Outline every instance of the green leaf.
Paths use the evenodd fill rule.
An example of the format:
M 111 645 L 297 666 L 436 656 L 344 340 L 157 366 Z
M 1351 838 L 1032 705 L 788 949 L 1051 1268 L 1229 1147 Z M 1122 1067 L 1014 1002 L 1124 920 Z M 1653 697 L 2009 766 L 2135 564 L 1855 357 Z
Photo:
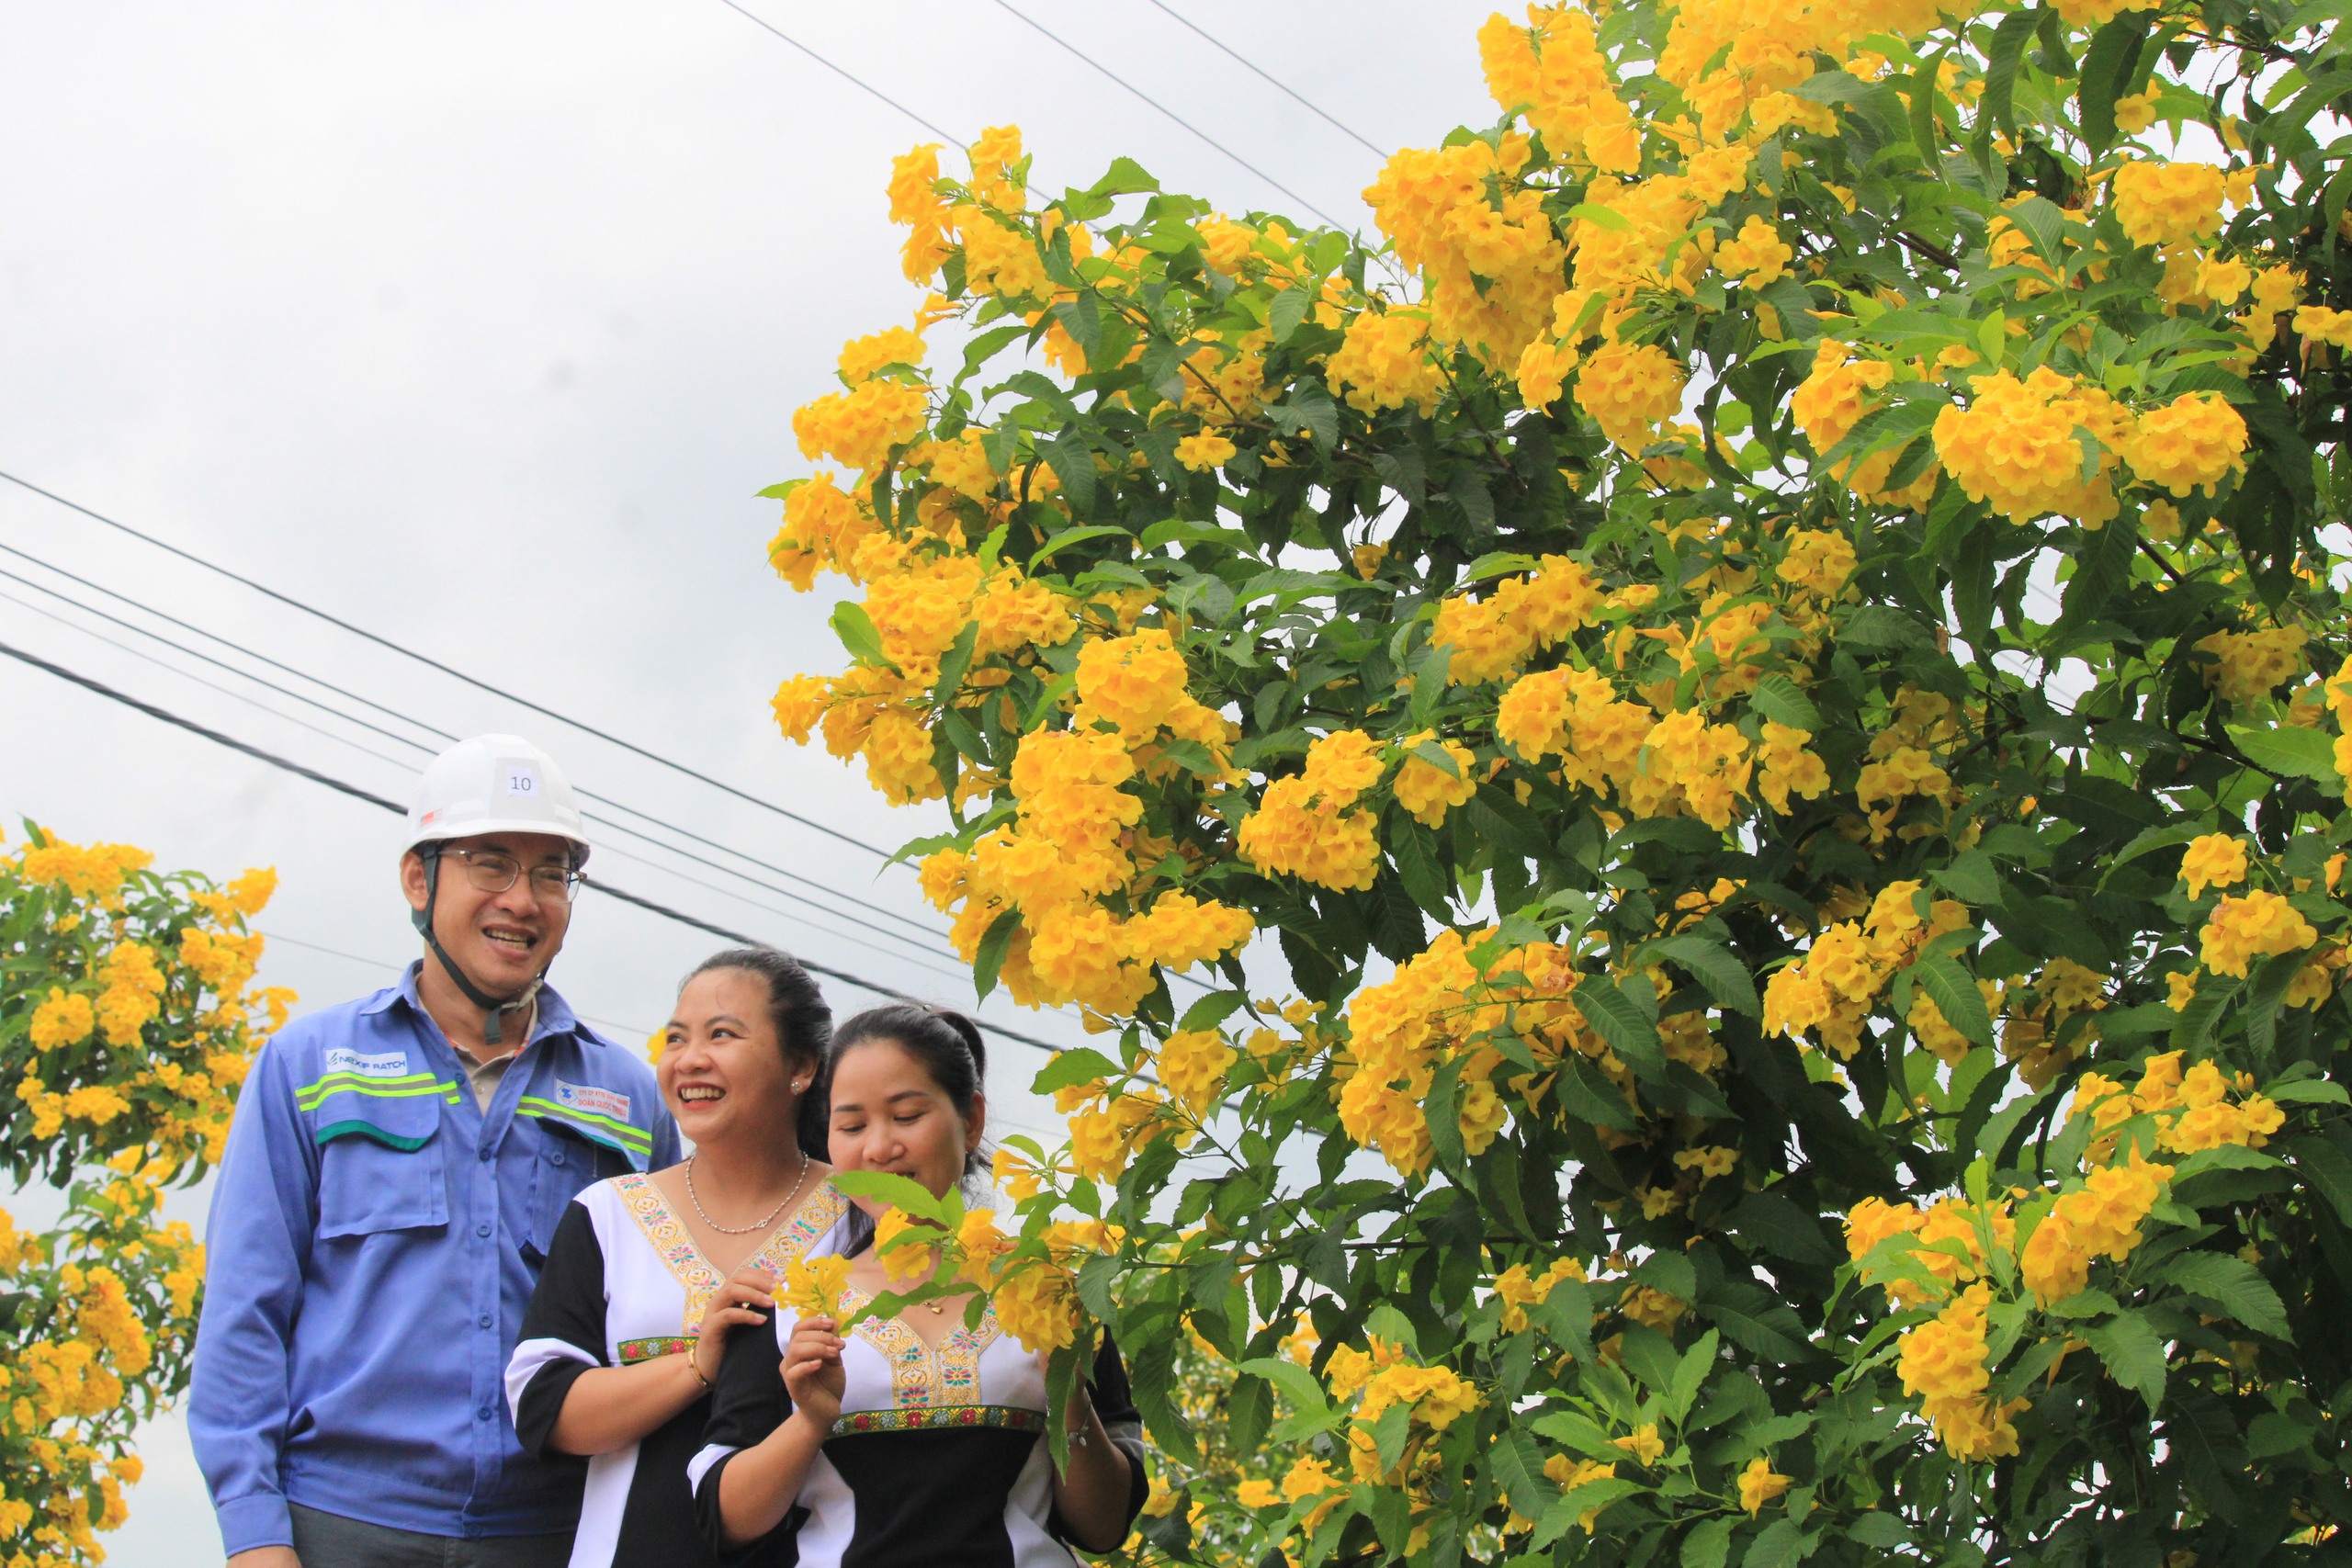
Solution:
M 1667 1394 L 1665 1408 L 1670 1419 L 1678 1424 L 1684 1420 L 1716 1364 L 1721 1337 L 1718 1330 L 1710 1328 L 1684 1354 L 1675 1369 Z
M 1748 969 L 1719 943 L 1687 931 L 1660 939 L 1645 945 L 1635 962 L 1638 968 L 1650 959 L 1668 958 L 1688 970 L 1720 1006 L 1751 1015 L 1760 1014 L 1760 1000 Z
M 959 690 L 973 657 L 979 625 L 977 619 L 966 625 L 948 651 L 941 660 L 938 678 L 933 693 L 934 702 L 944 705 L 950 704 Z
M 1755 1539 L 1742 1561 L 1744 1568 L 1783 1568 L 1801 1560 L 1806 1555 L 1801 1527 L 1792 1519 L 1781 1517 L 1768 1525 Z
M 1664 1059 L 1654 1019 L 1645 1015 L 1611 976 L 1597 973 L 1581 976 L 1570 999 L 1608 1045 L 1638 1072 L 1654 1076 L 1663 1072 Z
M 2341 789 L 2343 782 L 2335 769 L 2333 740 L 2320 730 L 2291 726 L 2270 728 L 2254 728 L 2229 726 L 2231 739 L 2250 761 L 2276 775 L 2312 779 L 2333 789 Z
M 893 1173 L 867 1170 L 836 1172 L 835 1185 L 849 1196 L 870 1198 L 931 1224 L 953 1229 L 955 1223 L 944 1198 L 933 1194 L 913 1179 Z
M 2145 13 L 2126 13 L 2107 23 L 2095 34 L 2083 57 L 2077 91 L 2078 117 L 2082 133 L 2095 157 L 2105 152 L 2116 138 L 2115 102 L 2132 77 L 2151 21 Z
M 1680 1568 L 1725 1568 L 1734 1524 L 1728 1517 L 1717 1517 L 1702 1520 L 1684 1537 L 1679 1558 Z
M 2103 1324 L 2088 1325 L 2080 1331 L 2082 1337 L 2098 1355 L 2116 1382 L 2141 1393 L 2153 1415 L 2162 1404 L 2166 1374 L 2166 1359 L 2164 1346 L 2154 1328 L 2139 1314 L 2127 1314 Z
M 2054 269 L 2063 268 L 2064 262 L 2063 240 L 2064 220 L 2064 211 L 2043 196 L 2034 195 L 2004 209 L 2006 215 L 2031 240 L 2041 258 Z
M 1091 539 L 1113 536 L 1125 537 L 1129 532 L 1126 528 L 1104 525 L 1091 525 L 1065 529 L 1054 535 L 1030 558 L 1029 568 L 1034 572 L 1039 564 L 1069 547 Z
M 2001 886 L 1996 866 L 1991 856 L 1979 849 L 1969 849 L 1954 856 L 1951 862 L 1933 874 L 1936 884 L 1955 897 L 1977 908 L 1997 906 L 2001 900 Z
M 1124 1070 L 1102 1053 L 1087 1046 L 1057 1052 L 1034 1077 L 1030 1087 L 1033 1093 L 1048 1097 L 1062 1089 L 1108 1079 L 1121 1075 Z
M 1008 909 L 995 919 L 977 948 L 973 964 L 974 981 L 977 999 L 985 999 L 994 988 L 1012 939 L 1021 928 L 1019 910 Z
M 1200 998 L 1188 1008 L 1176 1027 L 1181 1031 L 1201 1031 L 1216 1029 L 1236 1012 L 1248 1005 L 1248 997 L 1240 991 L 1218 991 Z
M 1514 1511 L 1530 1519 L 1541 1518 L 1550 1500 L 1559 1495 L 1556 1487 L 1543 1472 L 1543 1456 L 1530 1430 L 1515 1425 L 1507 1426 L 1498 1437 L 1490 1451 L 1493 1471 Z
M 1042 455 L 1058 480 L 1074 515 L 1082 517 L 1093 510 L 1097 480 L 1093 454 L 1076 425 L 1071 425 L 1051 440 L 1041 444 Z
M 2130 519 L 2120 515 L 2092 534 L 2076 555 L 2075 573 L 2066 585 L 2057 626 L 2063 633 L 2071 633 L 2091 622 L 2129 580 L 2137 543 L 2136 528 Z
M 1993 1044 L 1991 1017 L 1973 976 L 1950 954 L 1930 950 L 1925 953 L 1912 965 L 1911 974 L 1949 1022 L 1974 1045 Z
M 1310 310 L 1315 301 L 1315 293 L 1304 286 L 1295 286 L 1276 294 L 1269 309 L 1268 322 L 1273 342 L 1278 344 L 1287 343 Z
M 2157 1269 L 2158 1277 L 2189 1293 L 2214 1303 L 2245 1327 L 2280 1340 L 2290 1338 L 2284 1306 L 2277 1292 L 2254 1266 L 2235 1256 L 2206 1251 L 2180 1253 Z
M 1883 1512 L 1872 1511 L 1860 1514 L 1847 1529 L 1848 1538 L 1859 1545 L 1874 1550 L 1890 1551 L 1907 1545 L 1910 1540 L 1909 1530 L 1898 1516 Z
M 836 604 L 830 618 L 830 624 L 842 646 L 857 663 L 894 671 L 897 669 L 885 655 L 879 636 L 863 604 L 856 601 L 843 600 Z
M 2012 99 L 2023 53 L 2043 15 L 2038 6 L 2016 10 L 2003 18 L 1986 52 L 1985 84 L 1980 105 L 1981 124 L 2007 132 L 2013 140 L 2017 129 Z
M 1817 733 L 1823 727 L 1822 717 L 1809 697 L 1785 674 L 1774 672 L 1762 676 L 1750 697 L 1750 706 L 1765 719 L 1791 728 Z
M 2307 1185 L 2333 1207 L 2340 1222 L 2352 1227 L 2352 1159 L 2329 1140 L 2314 1135 L 2300 1135 L 2287 1140 L 2284 1145 L 2290 1161 Z

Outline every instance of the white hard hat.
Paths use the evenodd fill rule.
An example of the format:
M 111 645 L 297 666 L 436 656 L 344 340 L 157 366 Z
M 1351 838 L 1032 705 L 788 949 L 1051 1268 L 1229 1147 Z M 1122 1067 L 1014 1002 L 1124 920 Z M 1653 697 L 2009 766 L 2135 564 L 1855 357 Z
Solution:
M 584 863 L 591 847 L 571 787 L 551 758 L 527 740 L 514 735 L 491 734 L 463 739 L 439 754 L 423 771 L 408 814 L 406 847 L 496 832 L 545 833 L 568 840 L 579 848 L 577 861 Z

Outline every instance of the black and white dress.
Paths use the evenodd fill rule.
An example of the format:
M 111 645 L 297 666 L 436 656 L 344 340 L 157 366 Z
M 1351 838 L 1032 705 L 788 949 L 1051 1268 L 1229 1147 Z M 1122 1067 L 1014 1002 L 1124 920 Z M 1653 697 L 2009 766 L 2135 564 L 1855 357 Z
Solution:
M 934 1349 L 899 1320 L 866 1319 L 853 1329 L 842 1355 L 846 1382 L 842 1412 L 801 1485 L 796 1511 L 799 1568 L 1073 1568 L 1053 1506 L 1053 1472 L 1046 1432 L 1049 1402 L 1036 1358 L 1000 1328 L 991 1308 L 974 1327 L 959 1324 Z M 798 1316 L 780 1307 L 771 1329 L 736 1329 L 716 1389 L 707 1444 L 688 1466 L 698 1514 L 708 1540 L 718 1541 L 718 1478 L 733 1454 L 767 1438 L 791 1413 L 779 1362 Z M 1140 1425 L 1119 1354 L 1105 1337 L 1089 1381 L 1096 1411 L 1130 1463 L 1129 1523 L 1148 1496 Z M 853 1289 L 843 1296 L 845 1312 L 866 1299 Z
M 551 1433 L 574 1381 L 594 1368 L 622 1366 L 691 1348 L 705 1312 L 724 1282 L 649 1177 L 632 1173 L 588 1187 L 573 1201 L 556 1229 L 504 1379 L 517 1437 L 534 1456 L 552 1457 Z M 686 1471 L 703 1441 L 712 1401 L 706 1395 L 637 1443 L 591 1458 L 571 1568 L 708 1568 L 718 1561 L 698 1533 Z M 848 1201 L 827 1180 L 805 1200 L 751 1258 L 780 1277 L 789 1260 L 842 1252 L 858 1230 Z M 785 1568 L 793 1562 L 788 1530 L 734 1562 Z

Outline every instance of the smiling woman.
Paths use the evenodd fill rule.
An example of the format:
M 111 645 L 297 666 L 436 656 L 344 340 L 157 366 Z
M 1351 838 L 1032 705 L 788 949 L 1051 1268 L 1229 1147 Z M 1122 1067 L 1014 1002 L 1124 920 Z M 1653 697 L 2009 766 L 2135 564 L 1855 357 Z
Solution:
M 695 1152 L 684 1163 L 650 1175 L 628 1175 L 583 1190 L 560 1224 L 506 1377 L 518 1435 L 536 1453 L 587 1456 L 591 1462 L 573 1563 L 702 1566 L 713 1561 L 695 1531 L 684 1466 L 699 1445 L 728 1330 L 763 1319 L 774 1279 L 794 1262 L 845 1251 L 863 1227 L 829 1179 L 818 1083 L 831 1033 L 831 1010 L 800 964 L 775 950 L 743 948 L 714 954 L 687 978 L 666 1032 L 659 1071 L 663 1098 Z M 763 1541 L 742 1562 L 790 1562 L 790 1541 Z

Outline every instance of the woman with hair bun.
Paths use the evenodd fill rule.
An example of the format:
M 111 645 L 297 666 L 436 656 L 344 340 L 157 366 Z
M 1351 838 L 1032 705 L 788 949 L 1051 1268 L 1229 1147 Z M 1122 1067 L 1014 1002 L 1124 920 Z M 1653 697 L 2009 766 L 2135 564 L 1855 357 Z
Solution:
M 652 1176 L 627 1175 L 582 1190 L 559 1222 L 504 1380 L 519 1439 L 534 1454 L 586 1456 L 588 1478 L 571 1568 L 715 1568 L 717 1559 L 697 1530 L 685 1469 L 701 1442 L 729 1328 L 763 1322 L 773 1280 L 796 1260 L 849 1250 L 862 1218 L 831 1185 L 821 1113 L 831 1016 L 815 982 L 795 959 L 773 949 L 742 947 L 709 957 L 683 984 L 656 1069 L 663 1097 L 694 1154 Z M 793 1560 L 788 1531 L 729 1557 L 758 1568 L 787 1568 Z
M 966 1325 L 967 1300 L 951 1296 L 911 1304 L 891 1318 L 864 1318 L 844 1336 L 836 1322 L 778 1307 L 772 1328 L 740 1333 L 729 1345 L 704 1448 L 688 1468 L 705 1537 L 724 1554 L 738 1551 L 797 1513 L 799 1568 L 931 1568 L 959 1563 L 1003 1568 L 1071 1568 L 1070 1545 L 1101 1553 L 1124 1542 L 1148 1493 L 1139 1424 L 1118 1354 L 1106 1337 L 1077 1396 L 1057 1411 L 1047 1398 L 1046 1357 L 1011 1339 L 984 1303 L 976 1326 Z M 970 1020 L 944 1010 L 898 1005 L 863 1013 L 837 1031 L 828 1062 L 830 1154 L 837 1168 L 903 1174 L 938 1195 L 985 1172 L 984 1043 Z M 894 1287 L 862 1225 L 842 1303 L 845 1314 Z M 1067 1468 L 1055 1469 L 1046 1438 L 1049 1420 L 1061 1422 L 1069 1436 Z M 855 1198 L 869 1222 L 879 1222 L 883 1205 Z

